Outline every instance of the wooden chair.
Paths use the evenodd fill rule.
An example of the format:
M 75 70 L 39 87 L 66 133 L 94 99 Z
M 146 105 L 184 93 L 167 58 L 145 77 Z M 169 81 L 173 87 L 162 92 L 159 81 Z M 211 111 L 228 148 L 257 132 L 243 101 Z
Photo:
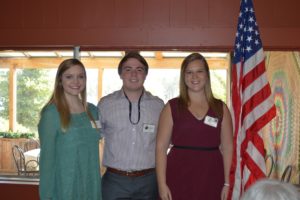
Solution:
M 265 157 L 265 162 L 268 163 L 269 161 L 270 165 L 270 168 L 268 172 L 266 174 L 267 178 L 268 176 L 269 178 L 272 173 L 274 166 L 275 163 L 274 162 L 273 156 L 270 154 Z
M 16 145 L 15 145 L 12 147 L 12 151 L 17 170 L 19 176 L 29 176 L 38 177 L 39 175 L 39 171 L 35 169 L 37 169 L 39 165 L 37 161 L 35 160 L 30 160 L 26 162 L 23 149 Z
M 281 180 L 283 182 L 289 182 L 291 177 L 292 171 L 292 166 L 290 165 L 288 165 L 285 169 L 282 175 Z

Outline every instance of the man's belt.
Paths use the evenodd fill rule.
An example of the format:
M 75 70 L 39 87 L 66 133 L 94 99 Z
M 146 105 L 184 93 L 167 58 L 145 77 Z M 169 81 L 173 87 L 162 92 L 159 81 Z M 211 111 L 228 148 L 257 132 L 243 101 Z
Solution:
M 142 170 L 134 171 L 124 171 L 109 167 L 107 167 L 107 171 L 112 173 L 124 176 L 132 177 L 136 177 L 143 176 L 151 172 L 155 171 L 155 168 L 151 168 Z

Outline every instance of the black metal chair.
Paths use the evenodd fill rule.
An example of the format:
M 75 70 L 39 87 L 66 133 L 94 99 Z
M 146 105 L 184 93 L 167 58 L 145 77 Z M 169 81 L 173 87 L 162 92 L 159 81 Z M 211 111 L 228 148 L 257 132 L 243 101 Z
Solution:
M 267 178 L 268 176 L 269 178 L 272 173 L 274 166 L 275 163 L 274 162 L 273 156 L 270 154 L 266 156 L 265 159 L 266 164 L 269 163 L 270 163 L 270 167 L 268 172 L 266 174 Z
M 39 176 L 39 172 L 38 168 L 39 164 L 37 160 L 30 160 L 26 161 L 23 149 L 21 149 L 18 145 L 14 145 L 12 148 L 12 151 L 17 170 L 19 176 L 30 176 L 37 177 Z
M 38 140 L 34 139 L 30 139 L 29 141 L 24 144 L 24 152 L 34 149 L 40 148 L 40 144 Z
M 282 175 L 281 180 L 283 182 L 289 182 L 291 177 L 292 171 L 292 166 L 290 165 L 288 165 L 285 169 Z

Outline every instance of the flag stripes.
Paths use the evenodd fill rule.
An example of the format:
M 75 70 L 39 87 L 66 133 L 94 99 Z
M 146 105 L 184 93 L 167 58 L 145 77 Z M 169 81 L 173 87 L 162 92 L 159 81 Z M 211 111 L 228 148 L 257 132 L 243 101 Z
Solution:
M 266 176 L 266 170 L 264 157 L 265 155 L 264 143 L 259 131 L 273 118 L 276 116 L 276 108 L 274 104 L 274 100 L 271 93 L 271 89 L 267 79 L 265 65 L 265 58 L 254 13 L 253 4 L 251 0 L 242 0 L 241 4 L 237 31 L 236 36 L 235 49 L 232 70 L 232 110 L 234 129 L 234 152 L 230 175 L 230 181 L 231 189 L 229 195 L 229 199 L 238 200 L 246 189 L 257 180 Z

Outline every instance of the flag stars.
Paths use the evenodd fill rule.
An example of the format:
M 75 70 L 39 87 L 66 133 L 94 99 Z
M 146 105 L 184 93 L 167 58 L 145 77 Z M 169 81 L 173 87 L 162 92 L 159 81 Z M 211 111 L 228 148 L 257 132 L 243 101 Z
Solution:
M 249 1 L 242 0 L 242 4 L 244 4 L 239 13 L 239 19 L 237 27 L 237 31 L 235 34 L 236 38 L 235 45 L 235 60 L 239 60 L 240 61 L 243 57 L 247 58 L 257 51 L 261 46 L 261 42 L 259 38 L 258 26 L 257 26 L 254 9 L 252 7 L 252 2 L 248 0 Z
M 252 50 L 251 46 L 247 46 L 246 49 L 247 52 L 253 51 Z
M 248 36 L 247 39 L 248 42 L 251 42 L 252 41 L 252 37 L 250 36 Z
M 251 25 L 248 29 L 248 30 L 251 34 L 252 31 L 254 31 L 252 26 Z
M 243 23 L 240 23 L 239 28 L 242 29 L 243 29 L 244 25 L 243 27 Z
M 254 23 L 254 21 L 253 17 L 250 17 L 248 21 L 252 23 L 253 21 Z

